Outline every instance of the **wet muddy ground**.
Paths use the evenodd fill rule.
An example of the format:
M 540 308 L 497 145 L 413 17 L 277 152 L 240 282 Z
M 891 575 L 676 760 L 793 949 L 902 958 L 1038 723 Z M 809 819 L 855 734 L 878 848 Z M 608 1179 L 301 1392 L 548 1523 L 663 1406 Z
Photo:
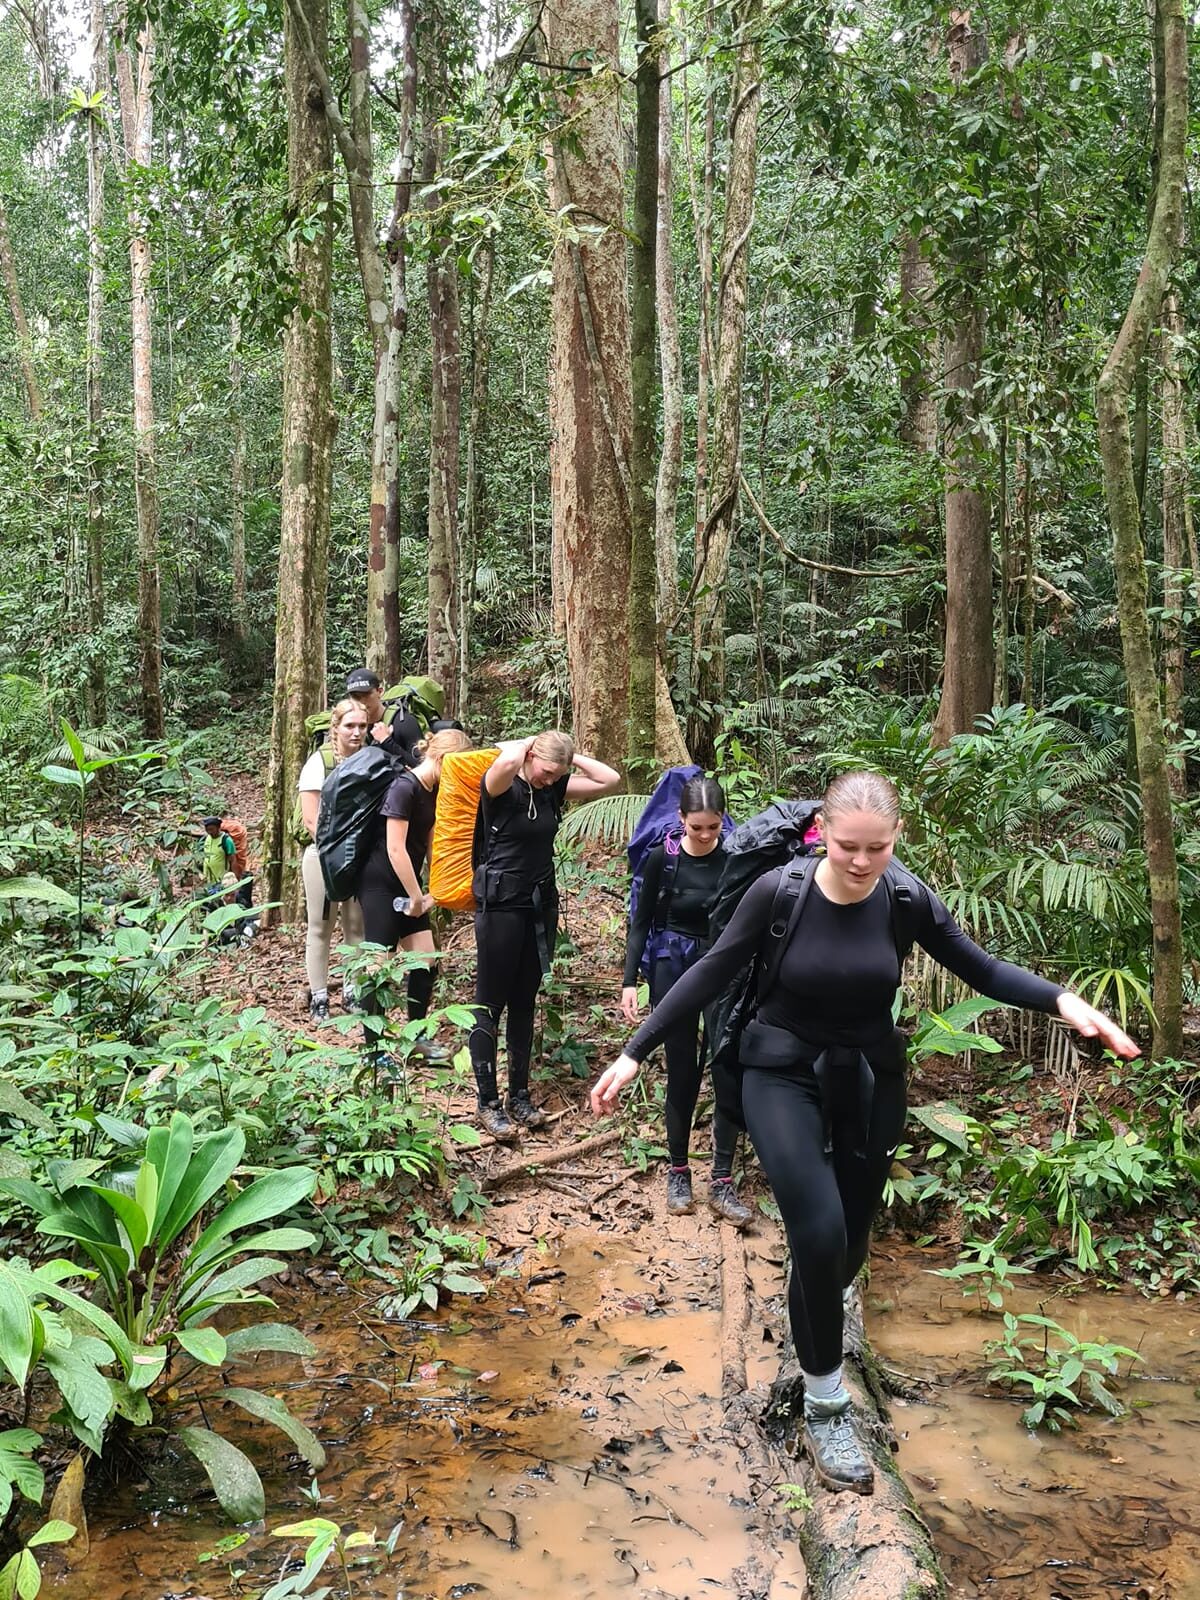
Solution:
M 92 1514 L 90 1552 L 70 1573 L 48 1573 L 48 1592 L 67 1600 L 185 1600 L 255 1592 L 298 1563 L 300 1543 L 272 1538 L 269 1529 L 316 1513 L 384 1540 L 397 1527 L 394 1552 L 353 1568 L 354 1593 L 375 1600 L 459 1600 L 467 1595 L 592 1597 L 802 1596 L 804 1567 L 789 1535 L 783 1490 L 750 1478 L 721 1426 L 720 1228 L 705 1216 L 665 1218 L 653 1176 L 630 1180 L 611 1223 L 553 1229 L 543 1203 L 516 1198 L 494 1211 L 497 1274 L 485 1301 L 454 1300 L 428 1323 L 388 1324 L 350 1290 L 285 1298 L 280 1311 L 306 1327 L 319 1353 L 302 1365 L 261 1366 L 255 1377 L 319 1431 L 329 1455 L 316 1508 L 308 1497 L 309 1471 L 287 1465 L 263 1433 L 258 1453 L 270 1504 L 267 1524 L 223 1549 L 230 1532 L 194 1479 L 129 1482 Z M 888 1366 L 916 1383 L 922 1402 L 895 1404 L 901 1465 L 929 1521 L 954 1595 L 1049 1600 L 1131 1596 L 1141 1600 L 1190 1600 L 1200 1594 L 1200 1416 L 1195 1389 L 1200 1306 L 1094 1294 L 1040 1304 L 1081 1335 L 1137 1345 L 1145 1363 L 1123 1392 L 1132 1408 L 1126 1419 L 1093 1419 L 1057 1438 L 1026 1433 L 1014 1404 L 981 1393 L 982 1344 L 997 1331 L 917 1251 L 881 1246 L 867 1300 L 871 1336 Z M 768 1383 L 778 1362 L 781 1250 L 773 1223 L 760 1217 L 750 1238 L 751 1315 L 746 1342 L 750 1382 Z M 211 1419 L 247 1440 L 246 1423 L 216 1404 Z

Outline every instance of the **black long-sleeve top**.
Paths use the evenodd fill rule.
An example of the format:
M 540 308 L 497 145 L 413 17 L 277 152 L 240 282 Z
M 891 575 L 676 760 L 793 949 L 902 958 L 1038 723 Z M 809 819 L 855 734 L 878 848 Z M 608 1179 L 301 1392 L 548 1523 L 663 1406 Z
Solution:
M 718 892 L 725 853 L 721 842 L 707 855 L 695 856 L 680 847 L 666 911 L 665 926 L 670 930 L 697 941 L 707 939 L 710 913 Z M 660 843 L 649 851 L 645 860 L 636 914 L 630 921 L 623 978 L 623 986 L 636 985 L 639 965 L 654 919 L 660 894 L 665 861 L 665 846 Z
M 900 965 L 893 932 L 890 901 L 881 882 L 865 901 L 844 905 L 828 900 L 814 880 L 773 986 L 756 1013 L 762 1022 L 787 1029 L 811 1045 L 870 1045 L 888 1037 L 892 1028 L 892 1007 L 900 979 Z M 633 1036 L 624 1053 L 640 1063 L 680 1021 L 709 1003 L 752 959 L 765 942 L 771 910 L 783 868 L 765 874 L 747 890 L 723 934 L 708 953 L 677 982 Z M 992 1000 L 1053 1014 L 1062 988 L 1024 969 L 988 955 L 963 932 L 938 896 L 925 886 L 914 898 L 916 941 L 941 964 Z

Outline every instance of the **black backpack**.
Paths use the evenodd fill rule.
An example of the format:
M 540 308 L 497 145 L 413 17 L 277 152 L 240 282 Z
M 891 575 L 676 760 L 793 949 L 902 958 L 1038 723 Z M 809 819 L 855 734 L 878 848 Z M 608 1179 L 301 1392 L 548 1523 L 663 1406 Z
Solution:
M 315 842 L 326 890 L 331 903 L 354 897 L 375 838 L 377 821 L 384 797 L 398 772 L 386 753 L 368 745 L 340 763 L 333 770 L 322 787 Z
M 766 939 L 752 962 L 737 975 L 705 1011 L 705 1028 L 717 1105 L 736 1126 L 742 1127 L 740 1044 L 743 1031 L 775 983 L 785 953 L 798 924 L 819 859 L 815 845 L 805 841 L 819 807 L 815 801 L 778 802 L 739 828 L 726 844 L 727 859 L 710 922 L 710 940 L 714 942 L 724 930 L 745 890 L 765 873 L 786 864 L 773 901 Z M 916 940 L 917 901 L 923 898 L 922 884 L 899 863 L 893 860 L 882 877 L 890 903 L 893 932 L 901 967 Z

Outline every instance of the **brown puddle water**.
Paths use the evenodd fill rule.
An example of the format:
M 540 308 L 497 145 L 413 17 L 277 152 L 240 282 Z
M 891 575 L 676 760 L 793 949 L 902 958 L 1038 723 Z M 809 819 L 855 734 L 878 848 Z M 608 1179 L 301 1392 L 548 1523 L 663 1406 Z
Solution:
M 290 1546 L 265 1530 L 318 1513 L 350 1529 L 374 1530 L 381 1540 L 402 1523 L 393 1558 L 354 1569 L 354 1594 L 376 1600 L 458 1600 L 465 1596 L 662 1596 L 677 1600 L 737 1593 L 736 1570 L 755 1553 L 746 1480 L 721 1428 L 716 1228 L 696 1232 L 657 1230 L 648 1263 L 636 1239 L 578 1231 L 547 1253 L 527 1252 L 514 1278 L 499 1278 L 478 1306 L 459 1299 L 434 1324 L 382 1324 L 345 1295 L 291 1309 L 319 1348 L 304 1368 L 261 1365 L 252 1381 L 281 1395 L 317 1431 L 328 1453 L 319 1512 L 304 1498 L 308 1469 L 281 1476 L 278 1455 L 257 1454 L 269 1501 L 267 1523 L 225 1558 L 200 1559 L 231 1532 L 206 1496 L 166 1508 L 163 1483 L 150 1490 L 160 1510 L 143 1510 L 135 1485 L 103 1497 L 92 1513 L 90 1555 L 43 1591 L 66 1600 L 162 1600 L 238 1593 L 229 1569 L 247 1569 L 242 1586 L 252 1592 L 278 1577 Z M 798 1599 L 803 1585 L 801 1559 L 790 1554 L 775 1573 L 771 1600 Z M 240 1414 L 219 1406 L 211 1420 L 244 1444 L 251 1432 Z M 337 1582 L 329 1566 L 318 1582 Z
M 930 1382 L 929 1405 L 896 1402 L 892 1416 L 902 1441 L 898 1460 L 931 1527 L 953 1594 L 1039 1600 L 1122 1600 L 1200 1600 L 1200 1414 L 1195 1387 L 1200 1376 L 1200 1301 L 1155 1301 L 1098 1291 L 1071 1296 L 1026 1291 L 1009 1295 L 1012 1311 L 1044 1313 L 1083 1339 L 1128 1345 L 1144 1357 L 1119 1391 L 1130 1412 L 1123 1418 L 1086 1416 L 1075 1431 L 1030 1434 L 1019 1421 L 1020 1405 L 982 1393 L 983 1345 L 1001 1331 L 998 1318 L 978 1315 L 956 1285 L 929 1274 L 939 1264 L 914 1251 L 876 1252 L 867 1299 L 869 1332 L 876 1351 L 895 1371 Z

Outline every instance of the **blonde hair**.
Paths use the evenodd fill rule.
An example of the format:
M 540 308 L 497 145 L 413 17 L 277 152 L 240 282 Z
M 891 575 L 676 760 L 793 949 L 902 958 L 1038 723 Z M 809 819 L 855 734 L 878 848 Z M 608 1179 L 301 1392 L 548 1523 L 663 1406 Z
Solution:
M 360 700 L 354 697 L 346 697 L 339 701 L 333 708 L 330 715 L 330 731 L 329 736 L 335 757 L 335 764 L 343 759 L 339 751 L 337 742 L 335 737 L 344 718 L 352 711 L 363 711 L 363 706 Z
M 559 730 L 547 730 L 536 736 L 530 748 L 530 755 L 564 768 L 568 768 L 574 760 L 575 750 L 573 739 L 567 734 Z
M 474 748 L 468 735 L 462 729 L 444 729 L 429 735 L 414 746 L 414 753 L 424 760 L 428 760 L 436 764 L 440 772 L 441 764 L 447 754 L 458 753 Z
M 858 811 L 867 812 L 885 819 L 894 825 L 898 825 L 901 815 L 899 794 L 893 782 L 882 774 L 872 771 L 855 771 L 840 774 L 829 783 L 821 804 L 820 813 L 826 819 Z

